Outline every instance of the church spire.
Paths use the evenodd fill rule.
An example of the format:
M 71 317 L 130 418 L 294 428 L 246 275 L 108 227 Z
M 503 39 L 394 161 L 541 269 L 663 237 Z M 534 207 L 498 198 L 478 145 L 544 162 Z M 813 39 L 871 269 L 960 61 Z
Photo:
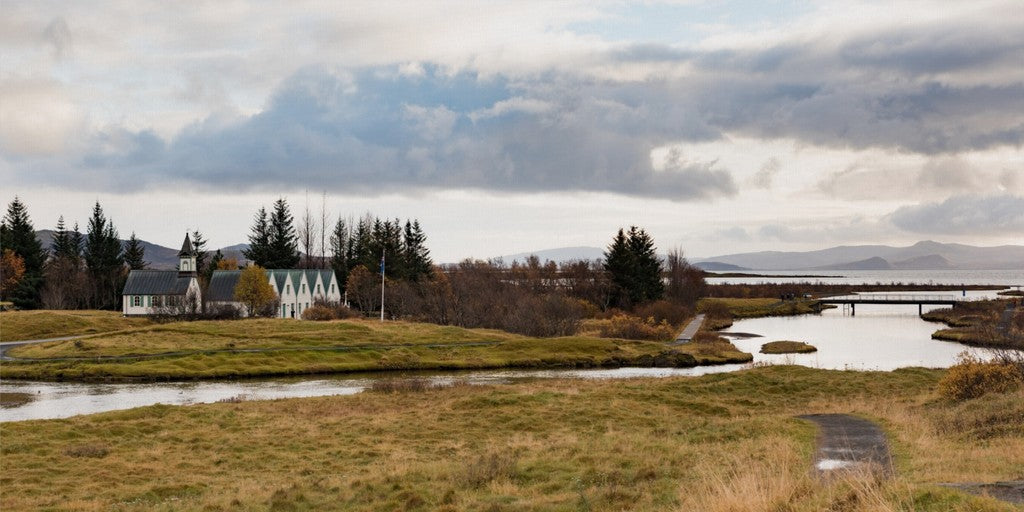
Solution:
M 196 255 L 188 234 L 186 233 L 180 252 L 178 253 L 179 261 L 179 276 L 195 276 L 197 271 L 196 264 Z

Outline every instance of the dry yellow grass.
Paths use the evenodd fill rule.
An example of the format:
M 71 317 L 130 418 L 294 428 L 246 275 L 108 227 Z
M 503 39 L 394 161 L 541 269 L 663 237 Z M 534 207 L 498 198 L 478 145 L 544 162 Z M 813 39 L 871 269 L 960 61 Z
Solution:
M 118 312 L 111 311 L 77 310 L 62 311 L 52 310 L 34 310 L 32 311 L 10 311 L 0 312 L 0 341 L 14 341 L 106 333 L 150 325 L 151 321 L 144 318 L 125 318 Z
M 596 510 L 820 511 L 917 510 L 1009 511 L 1012 507 L 929 485 L 935 482 L 1021 478 L 1024 434 L 1009 432 L 986 438 L 940 428 L 947 414 L 985 416 L 936 399 L 933 389 L 942 372 L 916 369 L 884 373 L 839 372 L 793 367 L 773 367 L 697 378 L 639 379 L 620 381 L 555 381 L 259 402 L 224 403 L 184 407 L 156 406 L 61 420 L 0 424 L 3 437 L 0 509 L 135 510 Z M 861 413 L 882 423 L 894 440 L 898 479 L 885 483 L 856 475 L 823 483 L 809 474 L 816 430 L 811 424 L 793 418 L 795 414 L 832 411 Z M 1022 412 L 1024 394 L 983 398 L 973 406 L 984 412 L 1007 407 Z
M 0 376 L 7 378 L 78 380 L 212 378 L 386 370 L 630 366 L 680 366 L 750 361 L 751 357 L 727 343 L 700 347 L 670 347 L 660 342 L 582 337 L 534 338 L 493 330 L 471 329 L 412 322 L 380 322 L 369 320 L 343 320 L 324 322 L 272 319 L 252 319 L 233 321 L 180 322 L 148 326 L 89 338 L 15 347 L 7 353 L 18 358 L 70 358 L 74 360 L 8 362 L 0 367 Z

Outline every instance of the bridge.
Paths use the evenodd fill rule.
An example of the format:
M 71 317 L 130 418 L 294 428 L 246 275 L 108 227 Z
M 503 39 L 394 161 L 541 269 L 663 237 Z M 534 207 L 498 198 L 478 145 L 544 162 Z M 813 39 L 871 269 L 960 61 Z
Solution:
M 954 295 L 915 294 L 867 294 L 863 295 L 848 295 L 828 297 L 818 299 L 819 304 L 849 305 L 851 309 L 851 314 L 855 314 L 855 305 L 860 304 L 896 304 L 919 305 L 919 315 L 923 313 L 923 305 L 945 305 L 954 307 L 959 303 L 972 300 L 966 297 Z

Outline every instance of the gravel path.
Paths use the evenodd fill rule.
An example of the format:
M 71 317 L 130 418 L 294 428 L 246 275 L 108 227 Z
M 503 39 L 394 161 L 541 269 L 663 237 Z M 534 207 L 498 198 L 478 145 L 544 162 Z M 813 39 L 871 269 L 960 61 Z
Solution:
M 687 325 L 672 344 L 676 345 L 690 342 L 693 338 L 703 323 L 705 316 L 704 314 L 697 314 Z

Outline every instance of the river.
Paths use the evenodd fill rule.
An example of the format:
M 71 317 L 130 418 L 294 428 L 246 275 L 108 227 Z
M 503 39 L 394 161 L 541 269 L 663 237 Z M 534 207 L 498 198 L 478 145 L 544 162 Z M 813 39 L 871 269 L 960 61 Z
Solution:
M 237 397 L 249 400 L 259 400 L 359 393 L 380 379 L 420 377 L 441 385 L 459 381 L 475 384 L 506 383 L 534 379 L 556 378 L 611 379 L 643 377 L 694 376 L 742 369 L 749 365 L 733 364 L 680 369 L 638 368 L 579 370 L 470 371 L 441 373 L 395 372 L 273 379 L 155 383 L 64 383 L 5 381 L 0 384 L 0 391 L 28 393 L 34 398 L 25 405 L 0 409 L 0 422 L 64 417 L 157 404 L 183 405 L 214 402 Z M 843 308 L 827 310 L 821 314 L 739 320 L 725 332 L 741 350 L 754 354 L 754 363 L 796 364 L 825 369 L 887 370 L 910 366 L 947 367 L 955 363 L 958 355 L 965 350 L 984 356 L 987 352 L 956 343 L 932 340 L 929 335 L 943 325 L 922 321 L 917 314 L 917 306 L 881 306 L 859 305 L 855 316 Z M 758 352 L 762 343 L 776 340 L 805 341 L 817 347 L 817 353 L 793 355 L 765 355 Z M 969 297 L 991 296 L 994 292 L 967 291 Z M 755 338 L 735 337 L 738 333 L 758 334 Z

